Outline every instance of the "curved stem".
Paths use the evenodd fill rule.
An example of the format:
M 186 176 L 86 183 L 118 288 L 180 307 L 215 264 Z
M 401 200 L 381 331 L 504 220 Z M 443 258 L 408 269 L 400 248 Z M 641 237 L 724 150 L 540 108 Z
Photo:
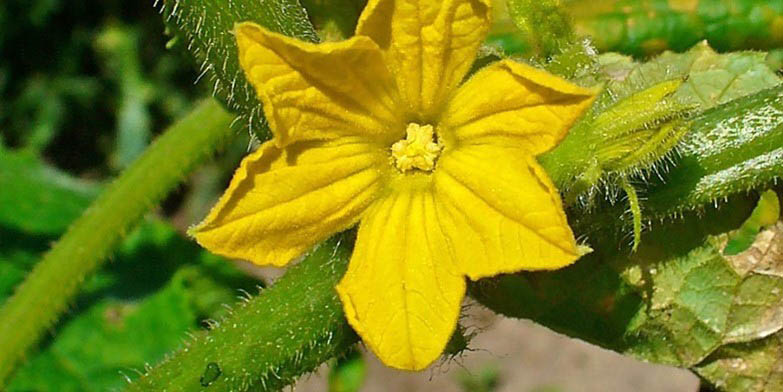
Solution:
M 232 314 L 208 331 L 200 332 L 184 347 L 127 387 L 126 391 L 193 391 L 208 387 L 210 391 L 269 391 L 281 389 L 303 374 L 314 370 L 323 362 L 333 357 L 342 355 L 359 340 L 344 318 L 341 305 L 334 287 L 345 271 L 351 251 L 348 241 L 342 241 L 343 235 L 339 235 L 316 248 L 299 264 L 291 268 L 275 285 L 237 307 Z
M 65 310 L 85 278 L 99 267 L 126 231 L 154 206 L 202 160 L 210 156 L 232 133 L 230 125 L 233 117 L 214 101 L 210 100 L 201 103 L 187 116 L 172 126 L 151 145 L 140 158 L 116 179 L 69 229 L 35 267 L 0 310 L 0 389 L 6 382 L 18 363 L 46 330 L 54 324 Z

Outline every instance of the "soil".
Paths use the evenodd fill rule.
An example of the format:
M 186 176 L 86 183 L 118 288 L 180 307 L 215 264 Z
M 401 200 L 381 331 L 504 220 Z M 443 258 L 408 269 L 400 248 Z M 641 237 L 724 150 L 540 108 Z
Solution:
M 399 371 L 384 367 L 369 351 L 363 350 L 368 372 L 361 392 L 431 392 L 474 392 L 478 387 L 461 385 L 460 380 L 465 378 L 480 379 L 482 374 L 493 373 L 497 375 L 495 387 L 483 390 L 498 392 L 693 392 L 699 391 L 699 379 L 687 370 L 641 362 L 557 333 L 527 320 L 509 319 L 495 314 L 478 305 L 471 304 L 466 325 L 482 330 L 471 342 L 472 350 L 452 360 L 435 364 L 425 371 L 416 373 Z M 328 368 L 322 367 L 318 372 L 301 380 L 294 389 L 298 392 L 326 392 Z

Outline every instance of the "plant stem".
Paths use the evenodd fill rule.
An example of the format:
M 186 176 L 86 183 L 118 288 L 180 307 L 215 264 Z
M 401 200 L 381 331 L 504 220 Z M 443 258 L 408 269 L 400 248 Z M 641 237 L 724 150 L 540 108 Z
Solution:
M 672 216 L 688 209 L 698 209 L 733 195 L 773 185 L 783 174 L 783 115 L 783 87 L 777 86 L 713 108 L 693 119 L 693 127 L 684 137 L 678 148 L 678 157 L 676 163 L 666 175 L 666 180 L 652 185 L 648 191 L 645 207 L 648 214 L 658 217 Z
M 275 285 L 243 303 L 228 317 L 210 330 L 198 333 L 191 342 L 129 386 L 126 391 L 194 391 L 209 387 L 209 391 L 266 391 L 277 390 L 291 383 L 300 375 L 313 370 L 326 360 L 343 354 L 359 340 L 344 318 L 341 304 L 333 288 L 344 273 L 351 252 L 350 241 L 341 241 L 341 235 L 319 246 L 298 265 L 291 268 Z
M 233 117 L 214 101 L 210 100 L 201 103 L 187 116 L 172 126 L 147 149 L 144 154 L 114 181 L 69 229 L 35 267 L 0 310 L 0 389 L 5 385 L 16 366 L 31 346 L 35 345 L 43 333 L 56 322 L 78 290 L 82 281 L 100 266 L 121 238 L 151 207 L 155 205 L 201 161 L 210 156 L 232 133 L 230 125 Z

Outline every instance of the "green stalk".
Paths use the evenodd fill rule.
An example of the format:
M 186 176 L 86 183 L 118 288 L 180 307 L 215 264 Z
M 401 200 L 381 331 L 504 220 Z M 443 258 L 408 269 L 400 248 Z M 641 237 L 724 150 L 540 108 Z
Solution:
M 308 14 L 298 0 L 156 0 L 168 30 L 175 37 L 171 43 L 181 42 L 200 66 L 198 79 L 202 79 L 212 86 L 212 95 L 238 115 L 238 121 L 243 123 L 262 140 L 270 137 L 255 90 L 246 79 L 239 64 L 238 51 L 235 38 L 232 32 L 236 23 L 250 21 L 257 23 L 273 31 L 305 41 L 318 42 L 318 36 L 308 18 Z M 335 1 L 329 1 L 331 7 Z
M 333 288 L 345 271 L 351 251 L 350 241 L 343 241 L 340 235 L 318 247 L 300 263 L 290 269 L 275 285 L 237 307 L 232 314 L 210 330 L 198 333 L 187 345 L 127 387 L 127 391 L 194 391 L 209 387 L 209 391 L 267 391 L 278 390 L 291 383 L 300 375 L 314 370 L 323 362 L 333 357 L 343 355 L 358 339 L 344 318 L 341 304 Z
M 658 169 L 661 179 L 656 174 L 645 180 L 643 191 L 646 199 L 641 203 L 647 217 L 662 218 L 679 214 L 687 210 L 699 209 L 736 194 L 774 184 L 783 172 L 783 103 L 783 87 L 779 86 L 758 92 L 712 108 L 689 120 L 685 133 L 671 154 L 672 148 L 666 144 L 655 154 L 659 157 L 671 156 L 672 162 L 664 162 Z M 597 149 L 595 139 L 591 139 L 591 129 L 576 125 L 573 133 L 556 148 L 540 156 L 539 161 L 559 190 L 568 190 L 579 178 L 588 178 L 587 187 L 599 183 L 599 179 L 607 174 L 598 164 L 594 154 L 585 153 L 585 149 Z M 625 205 L 618 205 L 615 209 L 626 209 Z M 617 211 L 615 217 L 623 214 Z M 566 199 L 567 204 L 574 201 Z
M 126 231 L 134 225 L 151 207 L 155 205 L 201 161 L 214 153 L 232 133 L 230 125 L 233 117 L 217 103 L 211 100 L 202 102 L 186 117 L 174 125 L 155 141 L 142 156 L 103 192 L 95 202 L 69 229 L 35 267 L 0 310 L 0 388 L 6 383 L 18 363 L 47 329 L 51 328 L 65 310 L 85 278 L 99 267 Z
M 774 184 L 783 174 L 783 95 L 783 87 L 774 87 L 711 109 L 692 120 L 693 127 L 684 137 L 678 148 L 678 157 L 676 163 L 666 175 L 666 181 L 652 184 L 647 193 L 645 207 L 650 215 L 660 217 L 678 214 L 687 209 L 697 209 L 736 194 Z

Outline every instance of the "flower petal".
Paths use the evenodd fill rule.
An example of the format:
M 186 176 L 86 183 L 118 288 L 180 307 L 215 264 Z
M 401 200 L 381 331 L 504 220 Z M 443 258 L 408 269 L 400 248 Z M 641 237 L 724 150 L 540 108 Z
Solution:
M 315 44 L 303 42 L 265 29 L 253 23 L 242 23 L 237 25 L 235 31 L 239 52 L 240 63 L 248 79 L 254 86 L 264 105 L 264 111 L 279 147 L 294 141 L 330 138 L 343 135 L 389 136 L 390 129 L 395 132 L 395 138 L 404 128 L 404 124 L 396 124 L 399 120 L 397 91 L 392 77 L 384 64 L 382 55 L 376 44 L 366 37 L 356 37 L 340 42 Z
M 420 0 L 370 0 L 359 19 L 356 34 L 370 37 L 385 51 L 387 63 L 395 76 L 401 95 L 407 102 L 413 115 L 424 117 L 417 120 L 431 121 L 446 99 L 461 81 L 474 61 L 479 46 L 487 34 L 491 20 L 490 0 L 446 0 L 442 1 Z
M 440 357 L 456 326 L 465 287 L 464 277 L 457 271 L 445 238 L 436 221 L 434 200 L 430 191 L 403 191 L 385 198 L 367 212 L 360 225 L 355 249 L 346 274 L 337 287 L 348 321 L 371 349 L 386 365 L 400 369 L 421 370 Z
M 535 155 L 549 150 L 562 140 L 570 127 L 594 101 L 597 90 L 582 88 L 558 77 L 524 64 L 503 60 L 488 66 L 475 74 L 460 88 L 449 103 L 441 123 L 441 128 L 453 133 L 459 143 L 472 143 L 476 144 L 497 142 L 524 148 Z
M 434 175 L 434 189 L 439 222 L 453 246 L 461 272 L 474 280 L 484 277 L 524 270 L 556 269 L 572 263 L 583 253 L 578 247 L 566 219 L 558 193 L 543 170 L 531 156 L 520 154 L 518 150 L 487 145 L 467 145 L 443 155 Z
M 356 223 L 360 215 L 375 198 L 381 186 L 379 167 L 388 166 L 386 155 L 378 147 L 346 138 L 333 141 L 300 142 L 279 150 L 271 141 L 263 144 L 259 150 L 245 158 L 234 176 L 228 189 L 204 221 L 194 229 L 196 240 L 204 247 L 215 253 L 229 257 L 245 259 L 261 265 L 282 266 L 332 234 L 345 229 Z

